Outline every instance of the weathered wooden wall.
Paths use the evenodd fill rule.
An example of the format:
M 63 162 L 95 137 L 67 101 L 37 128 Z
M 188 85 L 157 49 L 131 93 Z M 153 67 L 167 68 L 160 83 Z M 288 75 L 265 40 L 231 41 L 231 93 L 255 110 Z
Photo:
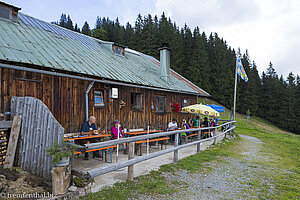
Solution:
M 192 115 L 177 113 L 171 110 L 171 104 L 176 103 L 180 104 L 185 99 L 189 100 L 190 104 L 196 104 L 196 96 L 167 92 L 161 92 L 154 90 L 120 86 L 109 85 L 100 83 L 95 83 L 89 94 L 89 115 L 95 115 L 97 128 L 107 129 L 112 126 L 112 122 L 117 119 L 120 120 L 123 127 L 132 128 L 147 128 L 148 125 L 158 128 L 166 128 L 169 121 L 174 117 L 176 118 L 178 123 L 184 118 L 192 117 Z M 0 90 L 1 94 L 0 103 L 0 112 L 10 112 L 10 101 L 13 96 L 23 97 L 26 96 L 31 96 L 42 100 L 44 104 L 48 106 L 49 110 L 53 113 L 55 117 L 63 126 L 66 132 L 75 132 L 80 131 L 81 126 L 85 119 L 85 92 L 89 83 L 88 81 L 54 76 L 3 68 L 0 68 Z M 144 100 L 144 109 L 141 111 L 133 111 L 131 104 L 131 92 L 138 93 L 142 93 Z M 166 96 L 167 100 L 166 107 L 167 109 L 165 113 L 158 113 L 150 108 L 152 103 L 156 108 L 156 95 Z M 103 90 L 104 102 L 104 107 L 94 107 L 94 90 Z M 111 87 L 115 87 L 119 89 L 119 99 L 111 99 L 109 96 L 109 91 Z M 126 103 L 124 107 L 119 107 L 120 99 Z
M 12 116 L 18 115 L 22 115 L 22 122 L 20 135 L 19 139 L 18 148 L 16 159 L 16 166 L 19 166 L 27 171 L 37 175 L 51 182 L 51 171 L 52 167 L 51 162 L 53 156 L 48 157 L 46 149 L 48 149 L 52 147 L 55 141 L 59 144 L 63 142 L 64 128 L 57 121 L 49 110 L 45 104 L 38 99 L 31 97 L 13 97 L 11 103 L 11 110 Z

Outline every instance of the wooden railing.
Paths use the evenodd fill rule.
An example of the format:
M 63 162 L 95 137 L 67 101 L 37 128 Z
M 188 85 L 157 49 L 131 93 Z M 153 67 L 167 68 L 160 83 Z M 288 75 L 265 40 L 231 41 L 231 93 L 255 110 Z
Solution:
M 107 166 L 101 167 L 87 171 L 87 172 L 80 171 L 76 169 L 72 169 L 73 173 L 80 176 L 84 178 L 92 178 L 113 171 L 126 167 L 129 169 L 135 164 L 145 161 L 149 159 L 169 153 L 174 151 L 174 156 L 173 161 L 176 162 L 178 161 L 178 150 L 188 147 L 192 145 L 197 145 L 197 153 L 201 152 L 200 151 L 200 143 L 207 141 L 214 140 L 213 144 L 215 144 L 217 138 L 222 136 L 226 137 L 229 132 L 233 131 L 235 127 L 234 124 L 235 121 L 230 121 L 217 126 L 212 127 L 200 128 L 196 128 L 185 130 L 180 130 L 172 131 L 157 133 L 146 135 L 125 138 L 121 138 L 121 139 L 102 142 L 96 143 L 85 144 L 84 147 L 79 147 L 78 150 L 81 151 L 96 149 L 107 147 L 124 143 L 129 143 L 129 152 L 128 154 L 129 160 L 123 162 L 111 164 Z M 134 142 L 159 137 L 168 136 L 170 135 L 175 135 L 175 140 L 174 147 L 163 150 L 156 152 L 143 155 L 133 159 L 132 153 L 134 150 Z M 179 134 L 186 132 L 198 132 L 197 139 L 196 141 L 190 142 L 185 144 L 179 145 Z M 201 139 L 201 131 L 214 129 L 215 133 L 219 127 L 224 127 L 222 133 L 217 135 L 215 134 L 211 137 L 205 139 Z M 134 176 L 132 175 L 133 171 L 129 170 L 128 177 L 129 181 Z

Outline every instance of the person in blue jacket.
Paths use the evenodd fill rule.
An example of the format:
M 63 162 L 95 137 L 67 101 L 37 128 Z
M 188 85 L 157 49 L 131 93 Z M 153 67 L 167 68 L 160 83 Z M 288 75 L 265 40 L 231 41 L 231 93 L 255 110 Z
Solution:
M 90 116 L 88 121 L 84 122 L 81 129 L 81 135 L 89 135 L 90 133 L 90 129 L 92 129 L 93 134 L 95 134 L 97 133 L 97 129 L 95 124 L 96 120 L 97 119 L 93 116 Z M 97 158 L 101 157 L 99 155 L 99 151 L 93 151 L 93 157 L 99 157 Z M 83 143 L 88 144 L 91 142 L 95 142 L 95 139 L 91 139 L 89 140 L 84 140 Z M 87 153 L 85 153 L 84 159 L 87 160 L 89 160 L 89 154 Z

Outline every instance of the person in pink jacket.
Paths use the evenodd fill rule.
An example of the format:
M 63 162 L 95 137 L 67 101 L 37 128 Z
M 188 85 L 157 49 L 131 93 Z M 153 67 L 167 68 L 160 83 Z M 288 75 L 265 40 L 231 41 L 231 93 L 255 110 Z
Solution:
M 114 125 L 111 129 L 113 135 L 113 139 L 118 139 L 118 127 L 119 129 L 119 138 L 124 138 L 124 134 L 122 128 L 121 130 L 121 126 L 118 120 L 115 120 L 114 123 Z M 124 154 L 125 152 L 126 154 L 126 143 L 123 143 Z
M 118 120 L 117 119 L 114 123 L 114 125 L 111 130 L 113 135 L 113 139 L 118 139 L 118 126 L 119 128 L 119 135 L 120 133 L 119 138 L 124 137 L 124 134 L 121 128 L 121 126 Z

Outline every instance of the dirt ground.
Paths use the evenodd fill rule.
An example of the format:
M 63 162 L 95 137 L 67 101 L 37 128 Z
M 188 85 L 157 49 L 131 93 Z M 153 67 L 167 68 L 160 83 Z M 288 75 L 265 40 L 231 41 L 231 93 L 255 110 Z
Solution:
M 22 193 L 31 194 L 37 193 L 41 194 L 45 192 L 51 192 L 51 186 L 43 181 L 44 180 L 36 176 L 30 174 L 24 171 L 19 168 L 6 169 L 0 168 L 0 191 L 1 195 L 0 199 L 6 199 L 4 195 L 5 194 L 17 194 L 24 194 Z

